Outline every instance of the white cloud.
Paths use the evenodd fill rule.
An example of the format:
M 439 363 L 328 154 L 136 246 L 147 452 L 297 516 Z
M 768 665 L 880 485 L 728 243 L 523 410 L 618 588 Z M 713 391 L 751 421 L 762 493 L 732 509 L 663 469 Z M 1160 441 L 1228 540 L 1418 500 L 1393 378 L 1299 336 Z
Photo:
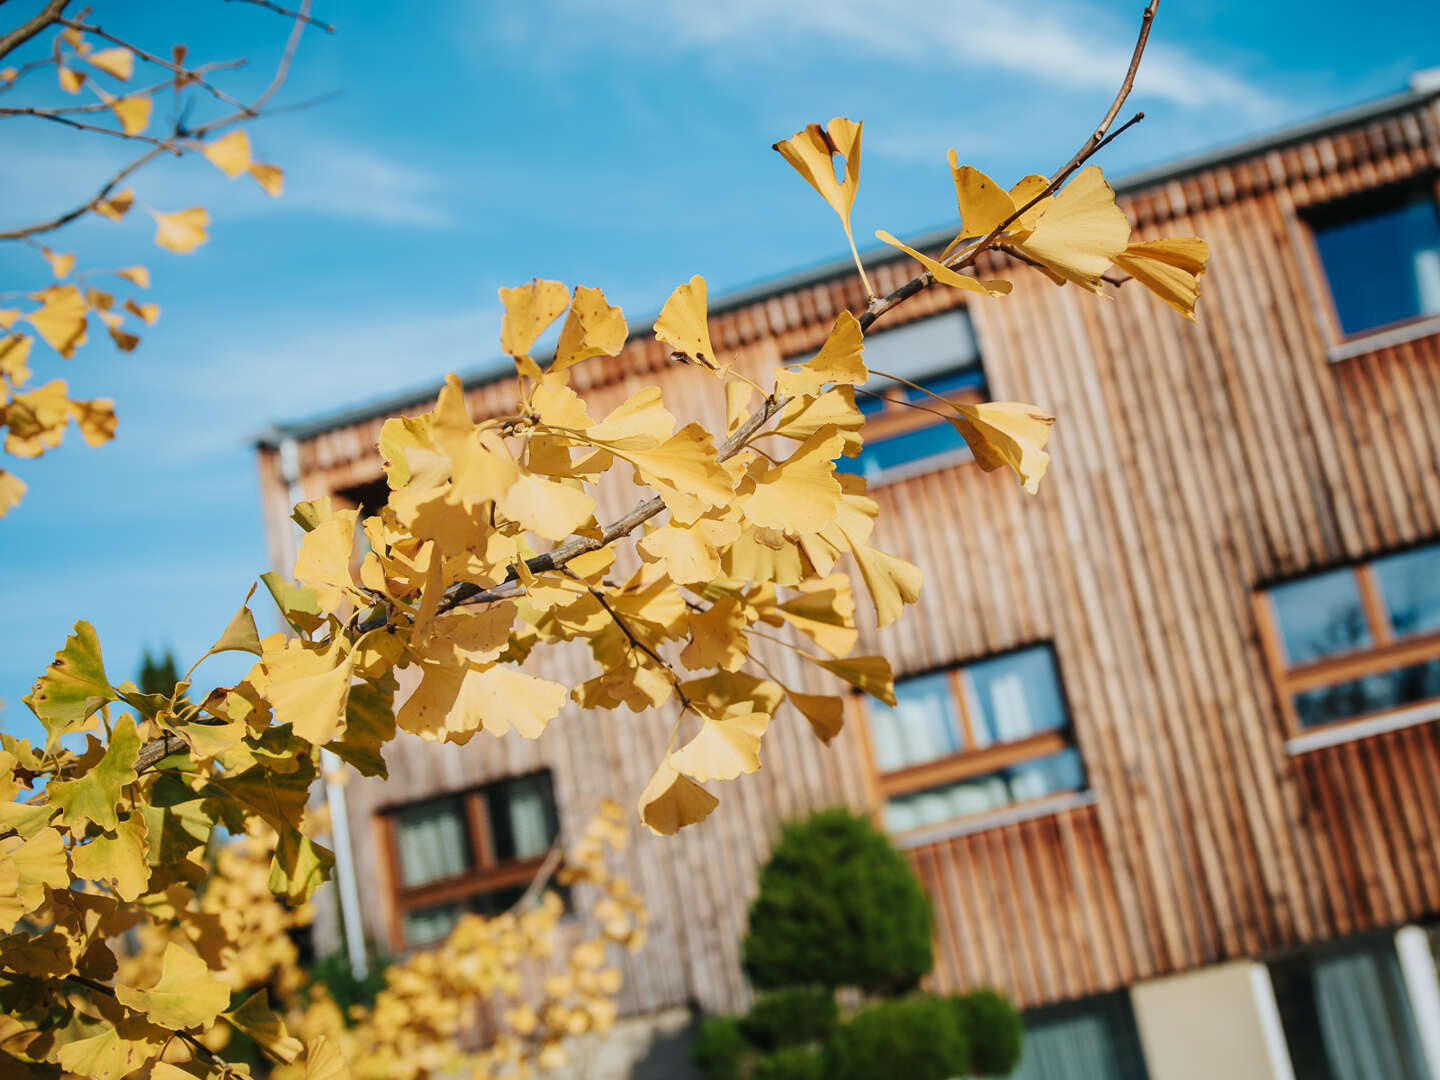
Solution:
M 676 47 L 756 51 L 815 36 L 842 43 L 857 53 L 962 73 L 983 70 L 1012 71 L 1042 84 L 1076 90 L 1114 89 L 1127 64 L 1137 27 L 1085 4 L 1052 5 L 1048 12 L 1035 3 L 1019 5 L 991 0 L 913 0 L 906 4 L 875 5 L 871 0 L 826 0 L 822 2 L 777 4 L 770 0 L 735 0 L 715 5 L 653 3 L 649 0 L 584 0 L 584 10 L 594 13 L 598 7 L 646 30 L 640 37 L 650 49 L 661 34 Z M 1181 48 L 1151 41 L 1137 86 L 1142 92 L 1188 108 L 1228 108 L 1256 114 L 1272 113 L 1277 103 L 1266 91 L 1237 73 Z M 958 78 L 951 77 L 952 93 L 963 94 Z M 577 10 L 581 0 L 559 0 Z
M 390 223 L 432 227 L 454 224 L 454 217 L 442 203 L 443 189 L 437 175 L 364 147 L 324 138 L 307 140 L 274 156 L 286 169 L 287 189 L 282 202 L 286 209 Z

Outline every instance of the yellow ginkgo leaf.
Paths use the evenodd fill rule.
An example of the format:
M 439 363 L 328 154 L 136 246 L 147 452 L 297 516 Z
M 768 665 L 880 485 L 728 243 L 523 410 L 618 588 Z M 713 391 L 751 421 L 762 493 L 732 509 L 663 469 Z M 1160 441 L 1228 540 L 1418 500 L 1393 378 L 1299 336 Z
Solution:
M 690 641 L 680 655 L 681 663 L 693 670 L 716 667 L 728 671 L 736 671 L 744 664 L 748 651 L 745 610 L 741 603 L 733 597 L 722 597 L 714 602 L 707 610 L 689 612 Z
M 687 524 L 694 521 L 709 509 L 727 504 L 735 496 L 731 476 L 717 461 L 710 433 L 693 422 L 651 450 L 615 450 L 616 454 L 631 462 L 643 481 L 657 490 L 676 521 Z M 593 428 L 589 438 L 596 440 Z
M 116 270 L 116 275 L 132 282 L 139 287 L 148 289 L 150 284 L 150 275 L 148 269 L 143 266 L 137 265 Z
M 146 860 L 146 835 L 142 815 L 135 813 L 116 825 L 112 831 L 95 836 L 87 843 L 74 849 L 72 856 L 73 869 L 77 878 L 90 881 L 105 881 L 123 901 L 132 902 L 143 892 L 150 875 L 150 868 Z
M 962 235 L 974 238 L 984 238 L 1014 214 L 1016 206 L 1011 196 L 988 176 L 971 166 L 959 166 L 956 152 L 951 149 L 948 158 L 956 191 L 957 204 L 961 218 Z
M 57 279 L 63 278 L 69 274 L 74 265 L 75 257 L 72 253 L 54 253 L 47 247 L 41 247 L 41 253 L 49 263 L 53 274 Z
M 0 371 L 15 387 L 23 384 L 29 380 L 31 372 L 28 366 L 28 360 L 33 340 L 31 336 L 17 333 L 0 338 Z
M 888 659 L 883 656 L 873 655 L 818 661 L 819 665 L 862 691 L 893 707 L 896 703 L 893 676 Z
M 248 133 L 241 128 L 214 141 L 203 144 L 203 153 L 206 158 L 229 177 L 233 178 L 248 170 L 251 164 L 251 148 Z
M 304 1060 L 305 1070 L 302 1080 L 350 1080 L 351 1075 L 350 1070 L 343 1056 L 335 1044 L 324 1036 L 318 1036 L 307 1041 Z
M 210 971 L 204 960 L 186 948 L 171 942 L 165 946 L 160 979 L 149 990 L 142 990 L 118 983 L 114 989 L 116 999 L 122 1004 L 143 1014 L 153 1023 L 175 1030 L 209 1026 L 228 1005 L 230 993 L 225 983 Z
M 132 299 L 127 299 L 124 306 L 126 310 L 137 316 L 148 325 L 153 325 L 158 319 L 160 312 L 159 304 L 151 303 L 138 304 Z M 135 269 L 144 270 L 143 266 Z
M 842 657 L 854 647 L 859 637 L 853 618 L 855 607 L 849 577 L 837 573 L 815 582 L 806 583 L 799 593 L 775 608 L 775 613 L 808 635 L 817 645 L 836 658 Z
M 0 517 L 4 516 L 8 511 L 20 502 L 27 488 L 23 480 L 8 472 L 0 469 Z
M 849 311 L 843 311 L 838 317 L 819 353 L 807 362 L 797 367 L 776 370 L 776 387 L 781 394 L 789 396 L 802 395 L 808 396 L 817 395 L 826 384 L 861 385 L 869 379 L 869 373 L 863 361 L 863 334 L 858 321 Z
M 132 206 L 134 199 L 133 191 L 127 188 L 114 195 L 95 204 L 95 211 L 114 221 L 120 221 Z M 142 287 L 148 287 L 148 274 L 147 281 Z
M 118 422 L 112 399 L 92 399 L 90 400 L 72 400 L 68 402 L 68 411 L 79 427 L 86 442 L 92 447 L 102 445 L 114 438 Z
M 863 122 L 854 122 L 842 117 L 835 117 L 825 129 L 816 122 L 773 146 L 827 202 L 841 219 L 853 252 L 855 247 L 851 231 L 850 216 L 858 188 Z M 844 160 L 844 181 L 836 178 L 834 160 L 836 154 Z
M 565 311 L 569 300 L 569 290 L 559 281 L 533 279 L 529 284 L 517 287 L 499 289 L 499 296 L 505 310 L 501 334 L 501 347 L 509 355 L 518 358 L 527 356 L 534 343 L 550 324 Z
M 283 1019 L 269 1005 L 267 988 L 261 988 L 233 1010 L 224 1014 L 227 1020 L 284 1063 L 293 1062 L 303 1050 L 303 1044 L 290 1034 Z
M 1039 198 L 1049 185 L 1049 181 L 1044 175 L 1031 174 L 1024 177 L 1010 188 L 1009 195 L 1020 216 L 1015 224 L 1023 231 L 1031 231 L 1052 202 L 1053 196 Z M 1040 198 L 1033 207 L 1027 206 L 1031 201 Z
M 248 165 L 248 170 L 251 176 L 270 197 L 278 197 L 283 193 L 284 183 L 284 173 L 280 167 L 273 164 L 253 162 Z
M 706 716 L 700 732 L 682 748 L 669 755 L 669 762 L 674 769 L 697 781 L 731 780 L 743 773 L 753 773 L 760 768 L 759 752 L 763 735 L 771 720 L 767 713 L 750 711 L 741 703 L 717 717 Z
M 140 341 L 139 337 L 113 325 L 108 327 L 108 331 L 117 347 L 125 352 L 133 351 L 138 345 Z
M 718 799 L 688 777 L 678 772 L 667 757 L 657 769 L 641 794 L 639 801 L 639 812 L 642 822 L 657 835 L 674 835 L 680 828 L 703 821 L 718 806 Z
M 981 468 L 987 472 L 1008 464 L 1016 473 L 1028 493 L 1035 494 L 1051 459 L 1043 449 L 1055 419 L 1032 404 L 1008 402 L 991 402 L 978 404 L 950 403 L 958 415 L 950 421 L 964 438 Z
M 125 135 L 135 135 L 143 132 L 149 123 L 152 107 L 151 98 L 143 96 L 130 96 L 109 101 L 109 106 L 120 122 Z
M 844 701 L 837 696 L 803 694 L 787 689 L 786 694 L 789 701 L 808 721 L 817 737 L 827 744 L 842 730 L 844 722 Z
M 840 453 L 844 441 L 835 428 L 820 428 L 797 448 L 788 459 L 776 465 L 766 467 L 754 478 L 753 491 L 740 497 L 739 504 L 743 516 L 756 526 L 800 533 L 819 531 L 835 513 L 841 494 L 841 488 L 834 476 L 835 459 Z
M 452 664 L 425 665 L 419 686 L 396 715 L 396 722 L 402 729 L 434 741 L 467 742 L 478 730 L 501 736 L 513 729 L 526 738 L 537 738 L 563 706 L 568 692 L 563 685 L 532 676 L 504 664 L 484 669 Z
M 328 611 L 338 609 L 346 598 L 346 591 L 355 587 L 351 569 L 358 510 L 346 510 L 317 525 L 302 537 L 294 568 L 294 579 L 315 589 L 321 607 Z
M 675 353 L 681 354 L 710 370 L 720 370 L 709 335 L 707 317 L 707 292 L 705 280 L 699 275 L 694 275 L 688 282 L 676 288 L 667 300 L 654 325 L 654 332 L 658 340 L 670 346 Z
M 154 241 L 160 246 L 176 253 L 188 253 L 208 240 L 206 228 L 210 222 L 208 212 L 201 206 L 173 212 L 149 211 L 158 223 Z
M 675 427 L 675 417 L 664 407 L 660 388 L 653 385 L 636 392 L 602 420 L 591 427 L 587 434 L 588 441 L 604 445 L 615 452 L 654 449 L 671 437 Z
M 341 729 L 352 672 L 351 657 L 342 653 L 343 639 L 338 638 L 325 649 L 297 639 L 286 640 L 282 634 L 272 634 L 262 641 L 262 663 L 268 676 L 266 695 L 273 711 L 276 724 L 291 724 L 296 735 L 315 745 L 322 746 L 334 739 Z
M 850 550 L 856 561 L 876 609 L 877 626 L 883 627 L 892 623 L 901 615 L 906 604 L 913 604 L 918 600 L 924 573 L 914 564 L 873 547 L 866 543 L 850 538 Z
M 66 358 L 73 356 L 75 349 L 87 341 L 86 318 L 89 308 L 81 292 L 72 284 L 47 288 L 35 296 L 43 302 L 41 308 L 26 317 L 46 343 Z
M 46 888 L 67 889 L 71 883 L 70 870 L 60 832 L 44 826 L 33 835 L 23 840 L 17 836 L 0 837 L 0 933 L 9 933 L 20 918 L 39 907 L 44 901 Z
M 134 63 L 134 54 L 129 48 L 118 47 L 91 52 L 85 56 L 85 61 L 93 67 L 123 81 L 132 78 Z
M 721 549 L 739 537 L 740 525 L 732 520 L 726 520 L 707 514 L 687 527 L 673 521 L 655 530 L 640 540 L 636 546 L 642 558 L 649 562 L 663 562 L 667 573 L 674 582 L 684 585 L 708 582 L 720 576 Z
M 502 513 L 528 530 L 546 539 L 557 541 L 567 538 L 589 520 L 595 509 L 595 500 L 583 490 L 563 482 L 532 474 L 524 474 L 510 487 L 496 504 Z
M 58 80 L 60 88 L 70 94 L 78 93 L 84 84 L 85 80 L 85 74 L 62 63 L 58 67 Z
M 1123 253 L 1114 258 L 1115 265 L 1129 274 L 1184 316 L 1195 321 L 1195 307 L 1200 291 L 1199 277 L 1205 273 L 1210 247 L 1203 239 L 1190 237 L 1164 239 L 1128 245 Z
M 577 285 L 569 310 L 558 339 L 552 370 L 559 371 L 596 356 L 613 356 L 618 354 L 624 346 L 628 336 L 628 328 L 621 309 L 609 304 L 600 289 Z
M 1100 277 L 1126 248 L 1131 230 L 1128 220 L 1116 204 L 1114 193 L 1099 167 L 1093 165 L 1082 169 L 1068 185 L 1051 198 L 1029 235 L 1013 241 L 1015 247 L 1061 277 L 1096 293 L 1100 292 Z
M 882 242 L 902 250 L 924 266 L 935 280 L 943 284 L 988 296 L 1007 295 L 1011 290 L 1011 282 L 998 280 L 984 282 L 963 274 L 906 245 L 884 230 L 877 230 L 875 234 Z

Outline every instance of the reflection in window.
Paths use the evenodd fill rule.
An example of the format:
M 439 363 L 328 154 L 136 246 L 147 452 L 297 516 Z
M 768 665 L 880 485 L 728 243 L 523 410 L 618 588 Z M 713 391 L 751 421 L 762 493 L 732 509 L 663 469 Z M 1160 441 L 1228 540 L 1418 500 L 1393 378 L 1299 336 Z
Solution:
M 465 824 L 463 801 L 457 797 L 449 797 L 404 807 L 395 813 L 401 884 L 407 888 L 463 874 L 469 867 L 471 845 Z
M 901 680 L 895 684 L 896 707 L 869 704 L 869 725 L 873 755 L 885 801 L 886 828 L 898 833 L 1059 793 L 1084 789 L 1085 775 L 1078 751 L 1072 747 L 1055 658 L 1049 646 L 1041 645 L 993 657 L 954 669 Z
M 1302 727 L 1312 727 L 1342 719 L 1394 709 L 1440 696 L 1440 659 L 1341 683 L 1322 687 L 1296 694 L 1293 700 Z
M 1328 1080 L 1428 1080 L 1429 1074 L 1424 1065 L 1409 1002 L 1393 941 L 1387 937 L 1361 946 L 1307 953 L 1270 962 L 1270 976 L 1295 1076 Z
M 1009 1075 L 1012 1080 L 1146 1080 L 1147 1075 L 1137 1027 L 1127 994 L 1121 992 L 1023 1013 L 1024 1035 L 1020 1065 Z
M 1432 545 L 1376 560 L 1373 566 L 1396 636 L 1440 631 L 1440 545 Z
M 1371 638 L 1354 573 L 1349 568 L 1317 575 L 1276 587 L 1270 593 L 1289 664 L 1295 665 L 1370 644 Z
M 1423 189 L 1391 197 L 1384 203 L 1369 202 L 1336 211 L 1321 211 L 1312 218 L 1315 240 L 1344 333 L 1352 334 L 1419 316 L 1440 313 L 1440 219 L 1433 194 Z

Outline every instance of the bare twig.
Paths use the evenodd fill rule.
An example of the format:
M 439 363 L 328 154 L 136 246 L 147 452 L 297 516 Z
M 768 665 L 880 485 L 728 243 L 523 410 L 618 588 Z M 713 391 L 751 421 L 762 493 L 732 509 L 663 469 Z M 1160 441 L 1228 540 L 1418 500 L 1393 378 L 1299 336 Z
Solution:
M 329 24 L 316 19 L 303 11 L 299 12 L 282 7 L 268 0 L 238 0 L 238 2 L 243 2 L 266 8 L 279 14 L 299 19 L 330 34 L 335 33 L 335 27 Z M 225 0 L 228 2 L 237 2 L 237 0 Z
M 79 130 L 100 133 L 127 140 L 144 142 L 179 156 L 183 152 L 169 141 L 138 133 L 128 133 L 124 131 L 74 120 L 60 110 L 48 110 L 29 107 L 21 108 L 0 108 L 0 117 L 32 117 L 46 120 Z
M 219 100 L 235 108 L 243 110 L 248 108 L 241 102 L 199 77 L 200 69 L 187 69 L 176 63 L 140 48 L 106 31 L 99 26 L 76 20 L 62 19 L 62 24 L 79 32 L 89 33 L 127 49 L 145 61 L 170 71 L 177 76 L 182 76 L 186 82 L 196 84 L 209 92 Z M 171 86 L 171 82 L 167 81 L 161 88 Z
M 37 14 L 19 26 L 0 37 L 0 58 L 4 57 L 30 40 L 49 26 L 59 21 L 69 0 L 49 0 L 45 7 Z

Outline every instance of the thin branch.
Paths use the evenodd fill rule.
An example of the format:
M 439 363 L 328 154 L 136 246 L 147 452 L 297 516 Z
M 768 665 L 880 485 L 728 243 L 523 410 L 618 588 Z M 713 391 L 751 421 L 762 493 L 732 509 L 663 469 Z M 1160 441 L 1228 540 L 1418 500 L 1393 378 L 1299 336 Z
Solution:
M 30 40 L 49 26 L 59 21 L 69 0 L 49 0 L 45 7 L 29 20 L 0 37 L 0 58 L 4 57 Z
M 121 130 L 81 122 L 72 119 L 58 110 L 48 110 L 29 107 L 19 108 L 0 108 L 0 117 L 30 117 L 42 119 L 57 123 L 79 130 L 105 134 L 122 139 L 147 143 L 180 157 L 183 152 L 169 141 L 137 133 L 132 134 Z
M 335 27 L 329 24 L 316 19 L 303 11 L 299 12 L 282 7 L 268 0 L 238 0 L 238 2 L 248 3 L 268 9 L 282 15 L 299 19 L 324 31 L 329 34 L 335 33 Z M 226 2 L 237 2 L 237 0 L 226 0 Z
M 550 880 L 558 869 L 563 859 L 563 834 L 558 832 L 543 862 L 523 894 L 508 910 L 514 913 L 520 913 L 528 908 L 548 886 Z
M 637 648 L 665 671 L 676 695 L 685 710 L 693 710 L 693 704 L 681 687 L 681 680 L 678 674 L 668 662 L 652 647 L 637 635 L 608 601 L 603 592 L 585 583 L 589 592 L 600 604 L 627 638 L 633 648 Z M 572 574 L 577 581 L 584 581 Z
M 89 201 L 47 221 L 0 232 L 0 241 L 16 239 L 38 235 L 56 230 L 87 213 L 106 199 L 122 181 L 162 153 L 164 148 L 157 146 L 148 151 L 112 176 Z
M 198 76 L 200 69 L 190 70 L 174 62 L 140 48 L 106 31 L 97 25 L 87 24 L 78 20 L 62 19 L 62 24 L 79 32 L 89 33 L 127 49 L 143 60 L 170 71 L 177 76 L 183 77 L 186 83 L 193 83 L 205 89 L 218 99 L 234 108 L 243 110 L 247 108 L 244 104 Z M 167 81 L 160 89 L 169 87 L 173 81 Z

